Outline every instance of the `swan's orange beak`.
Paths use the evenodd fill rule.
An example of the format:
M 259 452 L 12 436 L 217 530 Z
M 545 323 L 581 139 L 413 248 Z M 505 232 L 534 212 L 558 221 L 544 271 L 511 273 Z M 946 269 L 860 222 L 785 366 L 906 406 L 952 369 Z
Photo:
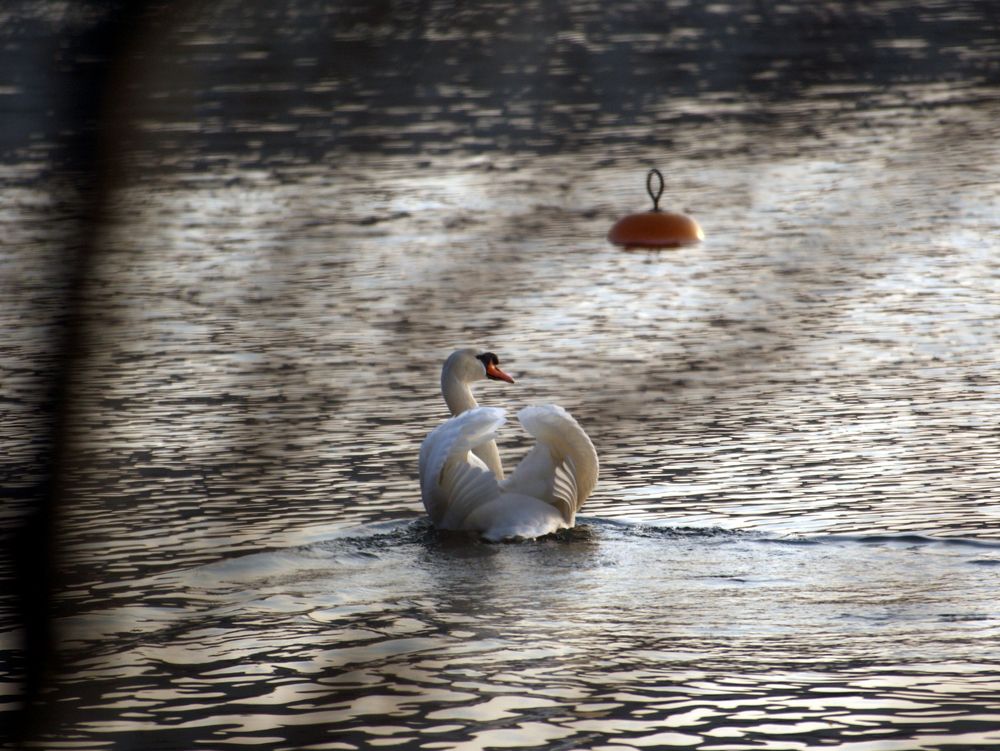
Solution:
M 486 366 L 486 374 L 488 378 L 495 380 L 501 380 L 512 384 L 515 383 L 513 378 L 501 370 L 495 364 L 487 363 Z

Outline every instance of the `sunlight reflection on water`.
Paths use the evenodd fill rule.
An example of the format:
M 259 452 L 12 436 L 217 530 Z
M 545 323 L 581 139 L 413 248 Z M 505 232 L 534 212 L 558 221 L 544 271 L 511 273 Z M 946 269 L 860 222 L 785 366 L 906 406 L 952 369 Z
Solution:
M 476 341 L 499 350 L 519 381 L 518 389 L 481 389 L 485 404 L 554 400 L 571 408 L 592 435 L 602 458 L 603 479 L 586 510 L 594 515 L 793 535 L 911 530 L 955 537 L 994 534 L 996 512 L 983 503 L 997 488 L 993 340 L 980 327 L 995 308 L 989 275 L 948 284 L 958 271 L 938 242 L 878 232 L 877 243 L 862 240 L 879 218 L 848 219 L 849 194 L 879 195 L 873 168 L 843 184 L 823 164 L 797 163 L 768 183 L 815 184 L 798 195 L 749 195 L 744 209 L 764 217 L 758 227 L 735 229 L 723 216 L 723 194 L 707 190 L 698 215 L 715 230 L 706 245 L 684 254 L 627 255 L 600 242 L 612 211 L 581 199 L 561 208 L 502 199 L 519 184 L 479 176 L 450 184 L 440 175 L 470 169 L 439 159 L 437 177 L 405 188 L 428 197 L 425 208 L 370 225 L 367 198 L 306 174 L 300 187 L 269 187 L 250 228 L 238 219 L 244 188 L 205 185 L 210 201 L 193 201 L 189 189 L 159 192 L 113 241 L 129 249 L 105 258 L 115 309 L 100 313 L 109 335 L 93 348 L 91 386 L 101 397 L 84 416 L 78 495 L 102 494 L 69 510 L 70 534 L 85 540 L 98 520 L 100 542 L 76 549 L 81 560 L 97 552 L 116 582 L 71 590 L 71 602 L 94 611 L 143 589 L 142 578 L 227 555 L 298 544 L 302 535 L 420 512 L 413 479 L 418 441 L 443 416 L 434 385 L 443 342 Z M 882 548 L 777 549 L 711 536 L 668 545 L 669 556 L 636 539 L 581 541 L 554 560 L 484 548 L 351 555 L 315 568 L 277 557 L 274 581 L 256 578 L 204 594 L 206 610 L 187 603 L 183 585 L 163 586 L 165 609 L 131 610 L 103 656 L 78 663 L 86 684 L 83 714 L 66 711 L 67 726 L 92 738 L 191 738 L 282 745 L 310 727 L 351 746 L 424 744 L 476 748 L 499 744 L 701 745 L 709 741 L 789 748 L 787 738 L 828 738 L 841 748 L 933 746 L 945 734 L 964 744 L 995 742 L 996 706 L 994 580 L 990 567 L 945 563 L 927 547 L 898 559 Z M 444 234 L 440 228 L 476 189 L 493 209 Z M 528 190 L 547 193 L 566 162 L 518 168 Z M 133 253 L 142 226 L 185 215 L 167 244 L 151 229 L 151 252 Z M 314 225 L 325 204 L 350 207 L 357 224 Z M 135 707 L 104 709 L 102 690 L 124 686 Z M 501 446 L 508 464 L 524 449 L 514 431 Z M 575 186 L 579 196 L 602 196 L 593 176 Z M 975 244 L 948 250 L 989 263 Z M 736 167 L 712 175 L 720 187 L 736 179 Z M 632 170 L 604 171 L 625 186 Z M 267 668 L 249 678 L 243 664 Z M 411 367 L 392 368 L 404 351 Z

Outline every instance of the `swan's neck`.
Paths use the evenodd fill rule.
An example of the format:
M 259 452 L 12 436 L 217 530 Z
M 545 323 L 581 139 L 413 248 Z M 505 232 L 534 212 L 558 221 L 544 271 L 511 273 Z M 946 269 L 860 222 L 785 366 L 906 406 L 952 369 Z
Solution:
M 452 415 L 456 416 L 470 409 L 477 407 L 478 403 L 472 394 L 471 389 L 468 383 L 456 377 L 446 369 L 442 374 L 441 385 L 443 395 L 446 403 Z M 504 473 L 499 453 L 495 442 L 491 440 L 483 443 L 473 449 L 474 453 L 485 463 L 499 481 L 504 480 Z
M 452 415 L 456 416 L 470 409 L 477 407 L 478 403 L 475 399 L 468 384 L 447 372 L 442 374 L 441 385 L 443 395 L 446 403 Z

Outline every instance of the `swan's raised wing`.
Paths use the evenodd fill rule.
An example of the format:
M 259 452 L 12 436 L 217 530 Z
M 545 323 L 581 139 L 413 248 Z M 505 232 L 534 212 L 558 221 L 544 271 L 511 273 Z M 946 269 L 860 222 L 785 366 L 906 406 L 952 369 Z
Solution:
M 593 490 L 598 476 L 598 458 L 592 442 L 573 417 L 558 405 L 543 405 L 524 408 L 517 415 L 524 429 L 538 441 L 503 485 L 505 492 L 522 494 L 541 499 L 557 508 L 568 525 L 573 526 L 576 513 Z
M 435 428 L 422 443 L 420 453 L 420 479 L 422 498 L 427 513 L 437 526 L 446 529 L 462 529 L 464 520 L 478 507 L 499 497 L 500 491 L 496 478 L 481 459 L 470 451 L 476 447 L 495 438 L 497 431 L 505 421 L 505 411 L 499 408 L 481 407 L 466 411 Z

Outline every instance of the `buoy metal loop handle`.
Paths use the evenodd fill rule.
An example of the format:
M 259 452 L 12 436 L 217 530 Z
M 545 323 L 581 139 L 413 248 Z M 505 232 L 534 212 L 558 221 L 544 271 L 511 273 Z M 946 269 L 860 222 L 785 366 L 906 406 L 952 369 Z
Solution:
M 660 211 L 658 204 L 660 198 L 664 190 L 664 180 L 662 175 L 658 169 L 654 168 L 647 173 L 647 191 L 653 203 L 653 211 L 656 212 Z M 659 186 L 654 195 L 653 184 L 653 180 L 654 174 L 658 181 Z

